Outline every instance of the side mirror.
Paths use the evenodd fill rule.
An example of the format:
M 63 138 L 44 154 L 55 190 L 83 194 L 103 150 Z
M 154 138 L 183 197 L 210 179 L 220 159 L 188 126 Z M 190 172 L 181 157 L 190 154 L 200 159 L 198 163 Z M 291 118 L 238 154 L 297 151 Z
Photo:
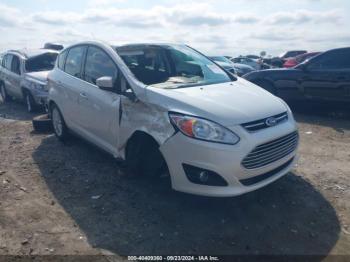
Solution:
M 108 76 L 104 76 L 99 78 L 96 80 L 96 85 L 102 90 L 109 91 L 113 91 L 114 87 L 114 82 L 112 77 Z

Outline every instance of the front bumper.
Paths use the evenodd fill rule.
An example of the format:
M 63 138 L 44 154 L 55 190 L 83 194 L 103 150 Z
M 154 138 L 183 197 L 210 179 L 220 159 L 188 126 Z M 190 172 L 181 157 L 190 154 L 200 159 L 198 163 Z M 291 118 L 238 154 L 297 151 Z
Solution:
M 48 95 L 48 91 L 46 91 L 35 89 L 31 89 L 30 91 L 34 99 L 36 104 L 39 105 L 45 106 L 47 102 Z
M 283 124 L 254 133 L 250 133 L 240 126 L 236 126 L 230 129 L 240 136 L 241 140 L 237 145 L 227 145 L 202 141 L 186 137 L 182 133 L 178 132 L 159 148 L 166 160 L 170 172 L 173 189 L 178 191 L 205 196 L 222 197 L 237 196 L 258 189 L 267 185 L 278 179 L 289 172 L 294 165 L 297 159 L 296 154 L 296 150 L 281 159 L 263 167 L 255 169 L 247 169 L 242 166 L 241 162 L 256 146 L 265 143 L 294 132 L 297 128 L 294 120 L 289 120 Z M 189 181 L 183 168 L 183 164 L 191 165 L 200 168 L 212 171 L 218 174 L 227 181 L 228 186 L 211 186 L 196 184 Z M 240 181 L 268 174 L 274 171 L 276 169 L 276 173 L 269 176 L 267 178 L 248 186 L 243 185 Z

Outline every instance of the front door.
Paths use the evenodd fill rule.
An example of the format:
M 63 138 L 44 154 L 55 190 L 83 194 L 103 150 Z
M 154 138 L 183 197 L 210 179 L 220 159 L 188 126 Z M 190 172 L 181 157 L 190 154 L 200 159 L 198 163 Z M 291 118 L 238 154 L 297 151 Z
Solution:
M 85 82 L 79 97 L 79 107 L 84 114 L 80 114 L 81 125 L 95 143 L 116 156 L 118 132 L 119 128 L 119 116 L 120 96 L 114 92 L 99 89 L 96 84 L 96 80 L 101 77 L 106 76 L 112 77 L 116 83 L 118 75 L 118 71 L 117 67 L 109 55 L 99 48 L 94 46 L 89 46 L 87 52 L 83 78 Z
M 350 50 L 339 49 L 324 54 L 311 61 L 306 67 L 304 74 L 300 80 L 305 96 L 311 98 L 326 100 L 331 100 L 344 101 L 349 99 L 350 77 Z

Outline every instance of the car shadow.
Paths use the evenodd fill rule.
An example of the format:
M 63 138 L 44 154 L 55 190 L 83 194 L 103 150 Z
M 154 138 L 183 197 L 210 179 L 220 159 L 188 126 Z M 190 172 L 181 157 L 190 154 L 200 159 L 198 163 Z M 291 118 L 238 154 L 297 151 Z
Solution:
M 312 101 L 289 101 L 288 103 L 290 107 L 293 112 L 295 117 L 298 122 L 331 127 L 335 129 L 336 131 L 343 132 L 343 130 L 350 130 L 350 104 L 346 103 L 325 102 L 319 103 Z
M 90 244 L 94 247 L 108 250 L 120 255 L 189 254 L 213 254 L 218 255 L 239 254 L 315 254 L 323 256 L 328 254 L 337 241 L 340 231 L 340 226 L 334 209 L 324 196 L 298 174 L 292 173 L 263 189 L 235 198 L 206 198 L 179 193 L 171 190 L 162 183 L 147 179 L 132 178 L 122 172 L 114 158 L 79 139 L 74 139 L 64 145 L 52 136 L 43 139 L 39 147 L 33 152 L 33 156 L 48 187 L 60 204 L 86 235 Z
M 3 103 L 0 97 L 0 117 L 6 119 L 10 120 L 14 120 L 27 121 L 32 120 L 32 118 L 36 116 L 44 113 L 44 109 L 38 111 L 34 113 L 31 113 L 27 112 L 26 106 L 22 103 L 20 101 L 14 100 L 9 102 Z

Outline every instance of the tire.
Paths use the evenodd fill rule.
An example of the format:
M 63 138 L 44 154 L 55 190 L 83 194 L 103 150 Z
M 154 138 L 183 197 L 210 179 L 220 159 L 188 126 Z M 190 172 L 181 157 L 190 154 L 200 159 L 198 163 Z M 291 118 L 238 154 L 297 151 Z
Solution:
M 0 85 L 0 93 L 3 103 L 6 102 L 10 101 L 11 99 L 9 95 L 8 95 L 6 90 L 5 85 L 6 84 L 2 83 Z
M 139 176 L 151 178 L 158 178 L 166 168 L 166 163 L 160 151 L 157 143 L 151 139 L 146 136 L 137 136 L 132 139 L 128 144 L 126 152 L 126 164 L 128 173 L 134 176 Z
M 52 122 L 53 130 L 56 136 L 59 140 L 63 142 L 66 141 L 69 136 L 69 131 L 66 125 L 62 115 L 57 105 L 53 104 L 51 108 L 51 118 Z
M 29 90 L 25 90 L 23 91 L 24 97 L 24 101 L 26 105 L 27 111 L 30 113 L 35 112 L 37 108 L 37 106 L 34 99 L 32 95 Z
M 272 94 L 276 95 L 276 91 L 275 88 L 271 82 L 263 80 L 258 80 L 260 81 L 253 82 L 257 85 L 261 87 Z
M 33 118 L 32 122 L 33 128 L 36 132 L 45 133 L 51 132 L 53 131 L 52 122 L 48 114 L 44 114 Z

